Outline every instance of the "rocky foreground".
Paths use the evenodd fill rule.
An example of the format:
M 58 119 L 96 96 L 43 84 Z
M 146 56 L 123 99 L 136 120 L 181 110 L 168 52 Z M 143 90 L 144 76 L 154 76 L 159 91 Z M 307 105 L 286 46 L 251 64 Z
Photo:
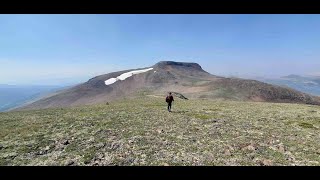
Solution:
M 247 102 L 203 100 L 185 100 L 177 98 L 173 105 L 173 113 L 167 112 L 164 97 L 151 96 L 132 99 L 125 99 L 100 105 L 15 112 L 0 113 L 0 165 L 59 165 L 63 166 L 78 165 L 161 165 L 252 165 L 256 166 L 283 165 L 320 165 L 320 136 L 319 132 L 320 122 L 320 106 L 278 103 Z

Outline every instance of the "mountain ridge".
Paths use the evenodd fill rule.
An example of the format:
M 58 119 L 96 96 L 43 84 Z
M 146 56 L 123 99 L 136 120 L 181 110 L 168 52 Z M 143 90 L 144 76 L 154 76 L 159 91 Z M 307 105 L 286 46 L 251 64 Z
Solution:
M 58 94 L 38 101 L 21 108 L 18 110 L 31 109 L 38 109 L 56 107 L 63 107 L 103 103 L 116 100 L 122 98 L 135 96 L 143 91 L 152 94 L 161 94 L 165 95 L 168 91 L 178 92 L 189 98 L 225 99 L 248 101 L 282 102 L 289 103 L 302 103 L 307 104 L 320 105 L 320 101 L 319 97 L 312 96 L 292 89 L 273 85 L 254 80 L 250 80 L 238 78 L 226 78 L 213 75 L 205 71 L 198 63 L 189 62 L 161 61 L 151 66 L 142 68 L 119 71 L 101 75 L 95 77 L 90 79 L 86 82 L 66 90 Z M 152 70 L 128 77 L 124 80 L 119 80 L 109 85 L 105 85 L 105 81 L 111 78 L 115 78 L 125 73 L 129 73 L 133 71 L 141 70 L 151 68 Z

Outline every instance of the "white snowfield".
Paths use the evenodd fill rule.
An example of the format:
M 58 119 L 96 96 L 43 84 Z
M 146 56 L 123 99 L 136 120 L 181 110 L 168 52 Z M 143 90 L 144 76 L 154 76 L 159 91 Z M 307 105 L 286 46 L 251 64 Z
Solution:
M 109 85 L 114 83 L 119 79 L 115 78 L 111 78 L 105 81 L 106 86 L 107 85 Z
M 122 81 L 128 78 L 129 77 L 134 76 L 132 75 L 143 73 L 151 70 L 154 68 L 149 68 L 147 69 L 139 70 L 131 71 L 124 73 L 119 76 L 115 78 L 111 78 L 105 81 L 106 86 L 107 85 L 110 85 L 120 80 L 122 80 Z

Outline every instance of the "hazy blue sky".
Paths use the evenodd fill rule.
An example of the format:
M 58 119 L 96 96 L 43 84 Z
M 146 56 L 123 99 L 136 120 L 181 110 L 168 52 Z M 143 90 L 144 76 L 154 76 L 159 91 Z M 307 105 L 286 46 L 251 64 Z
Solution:
M 320 74 L 320 15 L 0 15 L 0 84 L 49 84 L 72 83 L 85 81 L 96 75 L 102 74 L 125 69 L 151 66 L 161 60 L 188 61 L 197 62 L 207 71 L 213 74 L 222 75 L 279 76 L 290 74 Z

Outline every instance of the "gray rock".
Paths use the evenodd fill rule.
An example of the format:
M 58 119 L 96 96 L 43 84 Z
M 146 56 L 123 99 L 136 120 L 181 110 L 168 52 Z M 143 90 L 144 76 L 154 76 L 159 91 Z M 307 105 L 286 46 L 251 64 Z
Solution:
M 285 153 L 286 149 L 285 151 L 285 146 L 283 144 L 279 144 L 278 146 L 278 150 L 282 153 Z
M 91 161 L 91 159 L 88 159 L 84 161 L 84 164 L 89 164 Z
M 43 155 L 47 154 L 48 151 L 46 150 L 41 150 L 37 152 L 36 151 L 36 155 Z
M 130 165 L 134 163 L 135 159 L 131 157 L 130 157 L 128 159 L 127 157 L 124 161 L 126 165 L 127 164 Z
M 120 144 L 116 143 L 112 143 L 111 146 L 111 150 L 115 150 L 119 148 L 120 146 Z
M 230 150 L 226 149 L 224 152 L 225 155 L 227 156 L 231 156 L 231 154 Z
M 64 140 L 62 143 L 63 145 L 67 145 L 70 144 L 68 140 Z
M 157 129 L 157 132 L 160 134 L 164 133 L 164 130 L 162 129 Z
M 32 147 L 34 145 L 32 144 L 27 144 L 26 146 L 28 147 Z
M 66 166 L 70 166 L 74 164 L 74 161 L 73 160 L 69 160 L 66 162 Z
M 263 159 L 265 160 L 260 161 L 260 165 L 265 166 L 273 166 L 273 162 L 272 161 L 268 159 Z
M 44 151 L 49 151 L 50 150 L 50 146 L 46 146 L 44 149 Z
M 105 147 L 105 143 L 99 143 L 94 146 L 99 149 L 100 149 L 104 147 Z

